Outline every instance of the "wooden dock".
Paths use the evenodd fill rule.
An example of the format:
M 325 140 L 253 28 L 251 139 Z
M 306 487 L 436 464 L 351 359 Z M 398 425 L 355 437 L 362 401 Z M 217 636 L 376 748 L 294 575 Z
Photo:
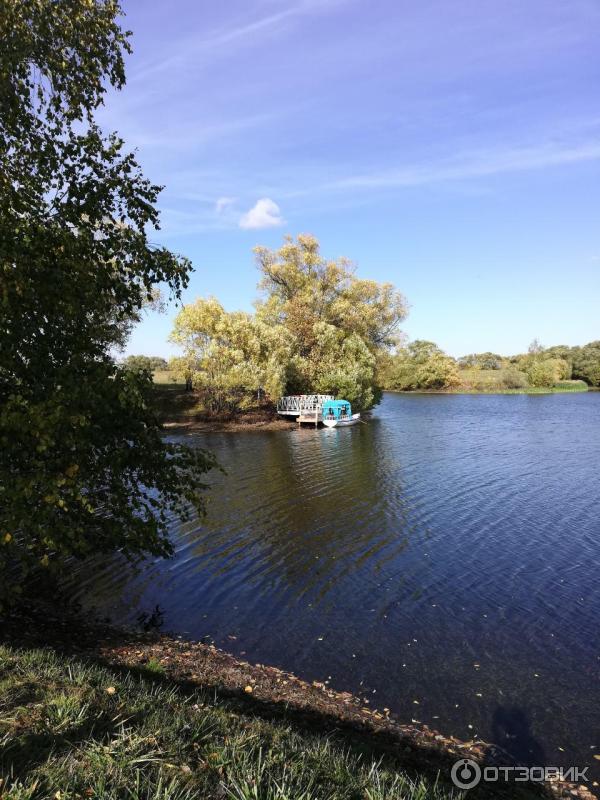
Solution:
M 305 410 L 301 412 L 297 418 L 298 424 L 307 423 L 314 424 L 316 428 L 321 418 L 322 412 L 319 408 L 314 410 Z

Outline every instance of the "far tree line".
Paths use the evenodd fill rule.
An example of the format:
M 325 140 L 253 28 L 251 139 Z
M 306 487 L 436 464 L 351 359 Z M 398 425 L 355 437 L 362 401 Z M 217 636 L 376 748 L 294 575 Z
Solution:
M 469 354 L 456 359 L 447 355 L 434 342 L 418 340 L 402 347 L 382 360 L 379 376 L 383 388 L 402 391 L 419 390 L 436 390 L 466 388 L 474 390 L 505 389 L 549 388 L 563 381 L 578 380 L 594 387 L 600 386 L 600 340 L 581 346 L 572 347 L 561 345 L 544 348 L 537 340 L 533 341 L 526 353 L 509 356 L 489 352 Z
M 290 339 L 287 325 L 269 324 L 260 312 L 256 315 L 227 311 L 213 298 L 199 300 L 184 309 L 177 318 L 172 338 L 185 346 L 185 355 L 167 361 L 162 357 L 130 356 L 123 361 L 125 366 L 169 373 L 197 391 L 205 410 L 213 413 L 242 411 L 259 403 L 274 403 L 281 394 L 320 392 L 342 395 L 364 411 L 377 403 L 383 390 L 409 391 L 472 390 L 521 390 L 529 388 L 550 388 L 566 381 L 582 381 L 590 387 L 600 387 L 600 340 L 572 348 L 564 344 L 545 348 L 535 339 L 526 353 L 506 356 L 491 352 L 473 353 L 454 359 L 433 342 L 421 339 L 402 344 L 396 328 L 403 314 L 398 305 L 393 315 L 388 308 L 388 322 L 394 320 L 394 331 L 388 331 L 388 347 L 383 343 L 375 344 L 374 337 L 367 343 L 342 328 L 334 331 L 323 328 L 323 338 L 302 338 L 304 353 L 301 360 Z M 309 312 L 304 309 L 304 325 Z

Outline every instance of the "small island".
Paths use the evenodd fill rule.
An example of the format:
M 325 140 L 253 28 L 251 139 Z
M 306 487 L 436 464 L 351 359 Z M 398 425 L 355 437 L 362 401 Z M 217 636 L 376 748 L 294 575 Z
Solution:
M 506 357 L 488 352 L 468 355 L 455 359 L 447 355 L 433 342 L 418 340 L 378 354 L 376 372 L 371 376 L 373 401 L 360 409 L 368 412 L 379 399 L 383 391 L 436 394 L 526 394 L 537 395 L 598 391 L 600 387 L 600 340 L 579 347 L 557 346 L 545 348 L 535 341 L 526 353 Z M 277 396 L 271 397 L 262 387 L 243 390 L 240 386 L 231 391 L 226 401 L 217 402 L 211 396 L 211 384 L 202 373 L 185 372 L 182 379 L 180 358 L 168 363 L 165 359 L 142 356 L 129 356 L 124 363 L 128 368 L 143 368 L 153 373 L 155 405 L 167 428 L 246 430 L 253 428 L 284 429 L 292 427 L 290 421 L 277 414 Z M 213 373 L 216 365 L 207 363 L 205 368 Z M 223 383 L 232 378 L 223 375 Z

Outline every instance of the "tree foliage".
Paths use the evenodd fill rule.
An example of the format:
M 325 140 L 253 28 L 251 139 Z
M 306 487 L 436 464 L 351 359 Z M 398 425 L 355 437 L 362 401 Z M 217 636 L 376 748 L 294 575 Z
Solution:
M 575 379 L 580 379 L 593 386 L 600 387 L 600 341 L 594 341 L 581 347 L 575 347 L 571 348 L 570 356 L 566 357 L 572 362 L 572 377 Z
M 535 357 L 528 360 L 524 363 L 524 370 L 528 377 L 531 386 L 540 388 L 545 387 L 551 387 L 559 381 L 565 379 L 570 372 L 568 363 L 562 359 L 542 358 Z
M 159 226 L 155 203 L 160 188 L 149 183 L 117 134 L 104 135 L 93 119 L 108 86 L 119 88 L 124 84 L 124 53 L 129 51 L 128 35 L 118 26 L 119 5 L 112 0 L 19 0 L 0 0 L 0 337 L 0 566 L 4 595 L 11 591 L 5 570 L 58 563 L 60 557 L 110 551 L 168 553 L 167 518 L 170 512 L 184 513 L 191 504 L 200 507 L 201 475 L 213 462 L 205 453 L 165 443 L 149 403 L 150 376 L 115 365 L 110 352 L 122 342 L 123 330 L 155 296 L 155 286 L 163 281 L 176 296 L 186 284 L 191 264 L 163 248 L 151 247 L 146 231 Z
M 582 346 L 571 347 L 564 345 L 559 345 L 547 348 L 543 352 L 543 356 L 547 358 L 560 359 L 568 364 L 570 368 L 570 375 L 565 376 L 578 380 L 582 380 L 592 386 L 600 386 L 600 341 L 593 341 Z
M 141 370 L 146 370 L 151 374 L 157 370 L 168 370 L 168 363 L 165 358 L 156 356 L 136 355 L 129 355 L 122 362 L 123 366 L 129 369 L 138 371 Z
M 483 353 L 475 353 L 460 357 L 457 362 L 460 368 L 475 368 L 483 370 L 499 370 L 502 366 L 503 361 L 502 356 L 488 351 Z
M 463 356 L 456 361 L 447 357 L 435 343 L 419 340 L 397 350 L 394 356 L 378 357 L 378 372 L 381 385 L 385 388 L 405 390 L 452 388 L 460 387 L 468 391 L 522 390 L 527 388 L 542 389 L 558 387 L 564 390 L 574 380 L 583 381 L 589 385 L 600 386 L 600 340 L 580 347 L 562 345 L 546 348 L 535 338 L 526 353 L 505 357 L 491 352 L 475 353 Z
M 184 355 L 172 363 L 181 376 L 191 375 L 195 386 L 203 395 L 206 406 L 211 410 L 234 410 L 252 404 L 260 394 L 273 402 L 284 393 L 329 393 L 349 399 L 358 409 L 369 409 L 379 399 L 375 370 L 377 358 L 398 340 L 398 326 L 407 314 L 404 298 L 390 285 L 357 278 L 348 259 L 326 260 L 321 255 L 318 241 L 310 235 L 301 235 L 295 240 L 287 236 L 283 246 L 275 251 L 258 246 L 255 252 L 261 279 L 259 285 L 262 295 L 256 306 L 256 313 L 228 312 L 214 299 L 200 299 L 183 309 L 176 320 L 172 339 L 182 347 Z
M 200 299 L 184 307 L 177 317 L 171 339 L 182 347 L 184 355 L 171 361 L 171 369 L 182 378 L 191 377 L 192 383 L 202 396 L 206 409 L 213 413 L 234 412 L 255 403 L 261 393 L 276 399 L 284 390 L 290 349 L 282 326 L 267 325 L 253 315 L 241 311 L 228 313 L 215 298 Z
M 527 353 L 512 358 L 511 360 L 527 377 L 530 385 L 537 388 L 550 388 L 560 381 L 570 379 L 572 372 L 572 365 L 564 348 L 560 347 L 547 349 L 535 338 L 530 345 Z
M 383 374 L 382 378 L 385 388 L 399 391 L 448 389 L 456 386 L 459 381 L 457 364 L 455 360 L 444 353 L 435 343 L 424 340 L 416 340 L 403 347 L 398 349 L 394 356 L 387 360 L 383 368 Z

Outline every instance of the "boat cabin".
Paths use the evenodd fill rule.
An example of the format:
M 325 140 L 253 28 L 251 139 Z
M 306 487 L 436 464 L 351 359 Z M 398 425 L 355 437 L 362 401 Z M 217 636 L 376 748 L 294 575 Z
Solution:
M 350 419 L 352 415 L 351 405 L 349 401 L 341 399 L 342 400 L 328 400 L 323 403 L 322 410 L 323 419 L 339 420 Z

